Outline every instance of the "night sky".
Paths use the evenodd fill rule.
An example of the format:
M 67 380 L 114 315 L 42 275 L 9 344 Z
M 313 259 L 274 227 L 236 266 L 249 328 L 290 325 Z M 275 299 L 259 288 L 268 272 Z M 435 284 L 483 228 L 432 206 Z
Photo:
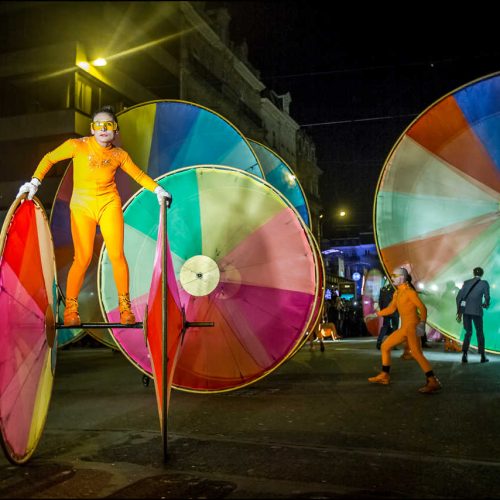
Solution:
M 500 45 L 495 18 L 487 4 L 471 3 L 466 11 L 448 10 L 440 2 L 412 4 L 404 3 L 405 13 L 400 13 L 377 2 L 366 8 L 364 3 L 352 3 L 352 7 L 340 7 L 337 2 L 330 2 L 332 12 L 326 13 L 317 2 L 208 2 L 226 7 L 231 15 L 230 38 L 237 43 L 247 41 L 250 63 L 261 72 L 261 80 L 271 89 L 280 94 L 290 92 L 292 99 L 290 114 L 310 135 L 316 144 L 318 165 L 324 172 L 320 180 L 320 193 L 325 212 L 324 237 L 353 236 L 362 231 L 371 231 L 373 206 L 377 181 L 388 154 L 408 125 L 423 111 L 441 97 L 476 79 L 500 70 Z M 351 214 L 348 219 L 340 219 L 336 213 L 343 207 Z

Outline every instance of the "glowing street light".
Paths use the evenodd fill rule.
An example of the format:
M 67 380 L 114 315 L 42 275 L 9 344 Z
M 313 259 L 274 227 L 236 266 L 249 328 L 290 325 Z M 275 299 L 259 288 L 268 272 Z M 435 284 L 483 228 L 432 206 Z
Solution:
M 105 66 L 107 63 L 106 59 L 101 57 L 96 59 L 92 62 L 93 67 L 94 66 Z
M 321 241 L 323 233 L 323 229 L 322 227 L 324 220 L 324 214 L 322 213 L 320 213 L 318 217 L 318 241 L 320 244 L 321 246 Z

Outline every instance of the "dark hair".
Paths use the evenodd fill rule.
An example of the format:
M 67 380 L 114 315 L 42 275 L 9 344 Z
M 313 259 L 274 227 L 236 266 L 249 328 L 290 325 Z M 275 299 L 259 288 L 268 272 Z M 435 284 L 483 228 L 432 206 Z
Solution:
M 481 267 L 477 267 L 473 269 L 473 275 L 476 276 L 482 277 L 484 273 L 484 271 Z
M 416 290 L 412 282 L 412 276 L 408 273 L 407 272 L 407 276 L 406 280 L 409 285 L 412 289 L 416 291 Z
M 400 267 L 401 272 L 402 271 L 405 281 L 410 281 L 411 283 L 411 277 L 407 269 L 403 267 Z
M 117 123 L 118 123 L 118 119 L 117 118 L 113 107 L 109 105 L 105 105 L 98 110 L 93 113 L 92 117 L 92 121 L 94 121 L 96 115 L 100 113 L 106 113 L 112 116 L 113 120 Z

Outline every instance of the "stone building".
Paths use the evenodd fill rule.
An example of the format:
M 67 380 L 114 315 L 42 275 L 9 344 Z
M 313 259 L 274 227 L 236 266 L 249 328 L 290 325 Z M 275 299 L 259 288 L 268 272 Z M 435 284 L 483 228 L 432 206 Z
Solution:
M 179 99 L 202 105 L 222 115 L 246 137 L 265 144 L 285 160 L 297 175 L 308 201 L 315 237 L 321 206 L 317 183 L 321 172 L 317 165 L 314 143 L 289 114 L 290 94 L 278 95 L 261 81 L 259 73 L 248 61 L 246 44 L 236 45 L 228 38 L 230 16 L 225 8 L 212 9 L 209 2 L 43 2 L 1 2 L 0 10 L 0 206 L 3 216 L 13 200 L 21 183 L 28 180 L 41 157 L 67 138 L 88 135 L 89 115 L 103 104 L 112 104 L 118 112 L 136 104 L 154 100 Z M 60 163 L 53 168 L 44 182 L 42 201 L 49 210 L 67 164 Z M 106 58 L 107 64 L 101 67 L 97 58 Z

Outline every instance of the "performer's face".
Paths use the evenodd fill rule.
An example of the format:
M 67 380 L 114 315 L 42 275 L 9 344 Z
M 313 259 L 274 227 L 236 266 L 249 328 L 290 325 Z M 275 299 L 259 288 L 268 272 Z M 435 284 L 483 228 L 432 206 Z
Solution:
M 405 281 L 405 276 L 401 268 L 398 268 L 394 269 L 391 275 L 391 279 L 394 286 L 398 286 L 403 284 Z
M 95 136 L 96 141 L 103 146 L 108 144 L 112 142 L 116 136 L 117 130 L 117 124 L 109 113 L 103 112 L 95 115 L 94 120 L 91 124 L 91 134 Z

